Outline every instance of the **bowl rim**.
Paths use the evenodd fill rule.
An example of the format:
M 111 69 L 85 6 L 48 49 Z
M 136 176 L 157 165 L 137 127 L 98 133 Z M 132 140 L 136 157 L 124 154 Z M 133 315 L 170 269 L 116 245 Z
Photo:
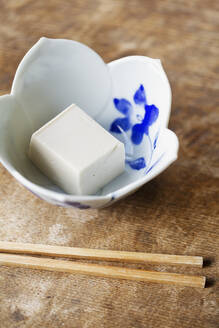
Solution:
M 97 200 L 108 200 L 113 199 L 116 193 L 116 199 L 120 198 L 123 196 L 140 187 L 152 179 L 160 173 L 155 170 L 150 171 L 149 173 L 122 187 L 112 192 L 110 192 L 104 195 L 77 195 L 67 194 L 51 190 L 39 185 L 31 181 L 16 170 L 10 162 L 0 156 L 0 161 L 5 168 L 9 171 L 14 178 L 30 191 L 37 194 L 39 196 L 41 195 L 46 198 L 50 198 L 55 201 L 62 202 L 82 202 L 84 203 Z M 160 59 L 155 59 L 144 56 L 135 55 L 133 56 L 128 56 L 114 60 L 106 64 L 111 69 L 122 63 L 129 62 L 133 60 L 142 62 L 146 61 L 153 64 L 155 68 L 159 69 L 159 72 L 164 80 L 168 88 L 168 92 L 167 97 L 169 97 L 169 107 L 167 111 L 166 119 L 161 130 L 167 130 L 175 136 L 176 145 L 175 146 L 175 151 L 169 152 L 169 156 L 164 164 L 163 162 L 162 171 L 166 169 L 169 165 L 177 159 L 179 143 L 175 133 L 167 128 L 170 116 L 172 96 L 170 84 L 162 65 Z M 0 97 L 8 96 L 16 99 L 16 95 L 15 88 L 17 76 L 22 72 L 24 65 L 26 65 L 26 60 L 30 59 L 31 55 L 40 44 L 46 40 L 48 40 L 48 38 L 43 37 L 35 44 L 32 47 L 25 55 L 18 66 L 12 85 L 11 93 Z M 93 51 L 92 49 L 82 43 L 81 44 Z M 81 42 L 71 40 L 74 42 L 80 43 Z M 65 39 L 57 39 L 60 40 L 67 40 Z M 101 59 L 101 57 L 97 54 Z

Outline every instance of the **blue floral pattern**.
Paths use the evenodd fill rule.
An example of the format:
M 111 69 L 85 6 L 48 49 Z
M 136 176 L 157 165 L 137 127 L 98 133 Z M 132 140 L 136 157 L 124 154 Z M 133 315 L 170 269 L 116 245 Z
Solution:
M 132 111 L 132 104 L 127 100 L 123 98 L 121 99 L 114 98 L 114 104 L 117 110 L 124 115 L 126 116 L 122 118 L 118 118 L 111 124 L 110 131 L 116 133 L 121 133 L 121 129 L 124 131 L 128 131 L 131 127 L 130 115 Z
M 128 161 L 128 163 L 132 169 L 139 170 L 145 167 L 146 167 L 146 163 L 144 157 L 140 157 L 134 160 Z
M 129 138 L 133 145 L 140 145 L 145 134 L 147 136 L 151 147 L 151 157 L 146 164 L 146 160 L 144 157 L 134 158 L 126 158 L 126 162 L 132 169 L 136 170 L 140 170 L 150 165 L 152 157 L 153 152 L 156 147 L 159 131 L 157 133 L 152 144 L 152 142 L 149 134 L 149 130 L 152 125 L 157 121 L 159 114 L 159 109 L 153 104 L 149 105 L 147 101 L 146 93 L 143 85 L 141 84 L 134 94 L 133 99 L 135 105 L 140 106 L 144 109 L 144 116 L 136 115 L 137 120 L 141 122 L 136 124 L 132 123 L 132 116 L 134 112 L 133 106 L 131 102 L 124 98 L 119 99 L 114 97 L 114 107 L 124 116 L 115 119 L 112 123 L 110 127 L 110 132 L 118 134 L 123 134 L 125 143 Z M 130 137 L 128 137 L 126 132 L 130 131 Z M 146 171 L 149 172 L 150 168 Z

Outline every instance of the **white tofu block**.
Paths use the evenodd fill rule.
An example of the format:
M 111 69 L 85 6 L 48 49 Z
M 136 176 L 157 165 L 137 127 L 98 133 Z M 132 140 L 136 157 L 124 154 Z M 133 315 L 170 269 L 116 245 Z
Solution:
M 71 105 L 57 116 L 33 134 L 31 138 L 29 152 L 29 156 L 36 166 L 58 186 L 68 193 L 79 195 L 87 195 L 96 193 L 98 190 L 123 172 L 125 167 L 125 154 L 124 145 L 103 128 L 95 121 L 76 105 Z

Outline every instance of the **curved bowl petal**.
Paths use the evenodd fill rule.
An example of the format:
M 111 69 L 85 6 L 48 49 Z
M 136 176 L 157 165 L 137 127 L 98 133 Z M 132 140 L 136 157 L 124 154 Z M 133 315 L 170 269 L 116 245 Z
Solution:
M 90 115 L 95 118 L 106 104 L 111 94 L 111 82 L 108 68 L 100 56 L 90 48 L 79 42 L 61 39 L 55 39 L 41 38 L 29 51 L 22 60 L 17 70 L 12 87 L 11 93 L 15 96 L 20 105 L 28 114 L 35 130 L 44 124 L 74 102 L 83 108 Z
M 53 204 L 69 207 L 77 207 L 83 209 L 104 207 L 132 193 L 164 170 L 177 158 L 178 146 L 178 140 L 175 134 L 167 128 L 171 105 L 171 90 L 165 73 L 159 60 L 140 56 L 133 56 L 120 59 L 106 65 L 94 51 L 77 42 L 68 40 L 54 40 L 42 38 L 26 55 L 19 66 L 14 79 L 11 95 L 0 96 L 0 161 L 16 179 L 37 196 Z M 33 165 L 27 155 L 30 138 L 32 133 L 59 112 L 73 102 L 77 103 L 100 123 L 105 128 L 125 144 L 126 152 L 126 171 L 93 196 L 80 196 L 68 195 L 56 186 Z

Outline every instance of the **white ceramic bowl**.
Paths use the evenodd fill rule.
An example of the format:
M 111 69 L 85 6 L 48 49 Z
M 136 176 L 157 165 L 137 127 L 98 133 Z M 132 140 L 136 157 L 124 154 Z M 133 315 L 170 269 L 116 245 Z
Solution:
M 69 40 L 52 39 L 42 38 L 30 49 L 21 62 L 17 70 L 10 95 L 0 96 L 0 161 L 9 172 L 22 184 L 33 193 L 39 197 L 53 204 L 69 207 L 73 206 L 83 209 L 104 207 L 132 193 L 166 169 L 177 158 L 178 146 L 178 140 L 175 134 L 167 128 L 171 106 L 171 91 L 168 80 L 159 60 L 141 56 L 133 56 L 122 58 L 107 64 L 92 50 L 83 44 Z M 67 194 L 57 187 L 32 164 L 27 155 L 30 138 L 33 132 L 72 103 L 76 103 L 95 119 L 106 129 L 125 144 L 126 154 L 126 171 L 107 185 L 95 195 L 89 196 L 77 196 Z

